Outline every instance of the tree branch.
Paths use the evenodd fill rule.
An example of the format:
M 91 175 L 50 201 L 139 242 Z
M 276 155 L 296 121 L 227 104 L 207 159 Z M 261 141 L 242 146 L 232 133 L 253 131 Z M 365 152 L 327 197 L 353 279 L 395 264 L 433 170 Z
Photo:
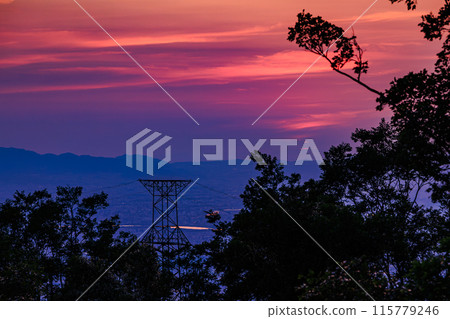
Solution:
M 337 69 L 332 67 L 332 69 L 338 73 L 343 75 L 349 78 L 355 82 L 361 85 L 367 89 L 368 90 L 380 96 L 384 95 L 379 91 L 370 87 L 364 83 L 359 80 L 359 78 L 357 79 L 350 75 Z M 322 54 L 322 55 L 332 66 L 332 62 L 326 55 Z
M 350 75 L 337 69 L 333 68 L 333 70 L 340 74 L 341 74 L 347 77 L 357 83 L 364 87 L 368 90 L 380 96 L 384 95 L 379 91 L 370 87 L 364 83 Z

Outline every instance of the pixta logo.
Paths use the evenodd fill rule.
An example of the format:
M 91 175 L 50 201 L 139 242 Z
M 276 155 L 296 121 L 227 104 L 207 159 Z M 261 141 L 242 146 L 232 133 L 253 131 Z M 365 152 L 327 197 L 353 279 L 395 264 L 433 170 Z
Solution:
M 201 154 L 206 161 L 219 161 L 224 160 L 224 139 L 193 139 L 193 165 L 201 165 Z M 315 160 L 318 165 L 323 165 L 324 163 L 323 159 L 313 139 L 306 139 L 302 145 L 294 165 L 303 165 L 304 162 Z M 259 139 L 254 145 L 249 139 L 240 139 L 241 142 L 245 147 L 248 152 L 248 154 L 240 165 L 248 165 L 251 161 L 251 155 L 258 165 L 266 165 L 264 160 L 259 151 L 263 145 L 267 142 L 267 139 Z M 274 147 L 279 149 L 279 158 L 282 165 L 288 165 L 288 154 L 289 146 L 298 148 L 298 139 L 270 139 L 270 146 Z M 237 139 L 227 139 L 228 159 L 228 165 L 237 165 Z M 214 153 L 204 154 L 202 152 L 202 147 L 214 147 Z
M 201 165 L 201 161 L 220 161 L 227 160 L 229 166 L 240 165 L 245 166 L 251 162 L 251 157 L 256 161 L 258 165 L 267 165 L 260 153 L 260 149 L 267 143 L 268 139 L 258 139 L 255 144 L 248 139 L 192 139 L 192 165 Z M 152 176 L 154 175 L 154 152 L 173 138 L 165 136 L 158 132 L 153 132 L 146 128 L 126 141 L 126 166 L 133 168 L 135 162 L 135 168 L 144 173 L 144 163 L 146 163 L 146 173 Z M 295 165 L 303 165 L 304 162 L 311 161 L 315 161 L 319 165 L 323 165 L 324 161 L 313 139 L 306 139 L 302 144 L 296 139 L 270 139 L 268 144 L 272 147 L 278 150 L 278 157 L 282 165 L 288 165 L 288 151 L 294 149 L 298 149 L 298 155 L 296 158 Z M 171 160 L 171 147 L 169 144 L 164 151 L 164 158 L 157 163 L 157 169 L 161 168 Z M 238 143 L 242 143 L 241 148 L 246 150 L 245 157 L 239 164 L 237 158 Z M 224 148 L 227 148 L 227 157 L 224 156 Z
M 156 131 L 152 133 L 150 129 L 146 128 L 126 141 L 126 166 L 133 168 L 134 160 L 136 158 L 136 169 L 139 171 L 144 172 L 144 157 L 146 160 L 146 174 L 153 176 L 154 174 L 154 152 L 173 138 L 172 137 L 166 136 L 162 136 L 162 134 Z M 158 170 L 171 161 L 171 147 L 170 145 L 165 148 L 164 158 L 158 162 L 157 166 Z

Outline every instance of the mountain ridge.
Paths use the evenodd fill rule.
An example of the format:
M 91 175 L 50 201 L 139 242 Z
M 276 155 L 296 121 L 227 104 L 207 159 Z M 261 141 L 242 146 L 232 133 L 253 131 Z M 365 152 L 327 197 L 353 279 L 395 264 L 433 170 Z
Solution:
M 15 148 L 0 148 L 0 203 L 13 196 L 16 191 L 24 191 L 28 193 L 38 190 L 45 189 L 54 194 L 57 186 L 83 186 L 85 196 L 103 191 L 108 194 L 109 207 L 99 213 L 99 217 L 103 218 L 118 214 L 123 224 L 140 226 L 125 229 L 139 235 L 151 222 L 151 198 L 146 190 L 137 180 L 142 179 L 187 179 L 195 181 L 199 177 L 198 183 L 191 188 L 179 202 L 180 210 L 180 225 L 208 227 L 204 217 L 204 211 L 211 209 L 220 211 L 224 220 L 230 220 L 237 211 L 243 207 L 239 196 L 250 179 L 259 173 L 254 169 L 254 162 L 247 166 L 228 166 L 228 161 L 202 162 L 200 166 L 195 166 L 190 162 L 171 162 L 155 172 L 155 176 L 150 176 L 125 165 L 125 155 L 114 157 L 98 157 L 87 155 L 78 155 L 70 153 L 60 154 L 40 154 L 33 151 Z M 287 173 L 297 172 L 301 174 L 304 180 L 319 177 L 320 170 L 316 163 L 300 166 L 286 165 Z M 185 233 L 192 242 L 200 242 L 212 236 L 210 232 L 185 230 Z

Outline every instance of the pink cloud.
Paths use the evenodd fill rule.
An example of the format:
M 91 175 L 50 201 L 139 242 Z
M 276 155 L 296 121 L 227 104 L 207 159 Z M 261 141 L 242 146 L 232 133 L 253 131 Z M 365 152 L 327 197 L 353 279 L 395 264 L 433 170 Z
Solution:
M 374 110 L 370 110 L 366 109 L 367 110 L 340 111 L 327 113 L 305 114 L 299 117 L 292 118 L 288 120 L 279 120 L 274 122 L 273 125 L 281 128 L 288 131 L 295 131 L 304 129 L 317 128 L 321 128 L 331 126 L 346 126 L 350 123 L 357 119 L 372 117 L 374 113 Z
M 304 9 L 346 28 L 373 1 L 345 0 L 337 2 L 326 0 L 307 1 L 289 0 L 276 2 L 264 0 L 258 2 L 235 0 L 224 1 L 186 0 L 160 1 L 152 5 L 146 0 L 79 0 L 82 5 L 166 88 L 191 112 L 204 117 L 204 123 L 221 123 L 215 129 L 226 128 L 226 132 L 242 132 L 268 106 L 318 57 L 304 51 L 286 40 L 287 28 L 295 23 L 297 13 Z M 118 122 L 112 125 L 105 120 L 104 136 L 114 135 L 127 115 L 127 125 L 140 124 L 171 127 L 170 118 L 183 115 L 143 72 L 71 1 L 51 0 L 21 0 L 0 7 L 0 43 L 2 47 L 0 63 L 1 93 L 22 93 L 2 96 L 1 111 L 23 119 L 24 108 L 39 109 L 49 122 L 60 123 L 49 104 L 61 114 L 90 112 L 102 119 L 117 113 Z M 374 111 L 374 96 L 349 80 L 334 73 L 325 62 L 320 61 L 263 117 L 258 126 L 263 131 L 293 134 L 299 130 L 326 132 L 375 122 L 382 115 Z M 353 27 L 370 65 L 369 74 L 362 79 L 380 90 L 386 88 L 394 76 L 401 76 L 410 71 L 432 66 L 439 44 L 426 42 L 419 31 L 420 14 L 439 8 L 443 0 L 420 1 L 419 11 L 407 11 L 404 4 L 392 5 L 386 0 L 380 1 Z M 59 138 L 60 132 L 35 120 L 29 130 L 42 131 L 49 130 L 49 135 Z M 90 145 L 93 139 L 80 129 L 78 145 Z M 10 121 L 4 120 L 0 136 L 16 131 L 6 128 Z M 160 110 L 157 117 L 146 110 L 153 108 Z M 192 123 L 187 121 L 186 127 L 179 127 L 188 132 Z

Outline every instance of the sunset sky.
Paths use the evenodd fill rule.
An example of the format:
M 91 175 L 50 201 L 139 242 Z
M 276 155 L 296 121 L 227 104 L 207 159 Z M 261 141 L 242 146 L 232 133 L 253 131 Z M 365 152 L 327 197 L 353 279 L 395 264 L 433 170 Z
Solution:
M 197 126 L 72 0 L 0 0 L 0 147 L 17 147 L 44 153 L 70 153 L 103 156 L 117 156 L 125 153 L 125 140 L 146 127 L 174 137 L 174 160 L 189 160 L 192 138 L 295 138 L 314 138 L 322 152 L 331 145 L 349 140 L 350 133 L 357 127 L 375 126 L 382 116 L 389 116 L 388 112 L 375 112 L 375 95 L 332 71 L 321 60 L 301 79 L 252 127 L 254 120 L 317 58 L 286 40 L 288 27 L 295 24 L 296 16 L 303 8 L 346 29 L 374 0 L 255 1 L 235 0 L 210 1 L 204 0 L 78 0 L 81 5 L 201 124 Z M 404 3 L 392 5 L 388 0 L 379 0 L 369 12 L 354 26 L 354 30 L 369 62 L 369 73 L 362 80 L 379 90 L 385 90 L 392 78 L 433 66 L 440 44 L 427 42 L 419 31 L 420 15 L 439 9 L 442 0 L 419 1 L 417 11 L 407 11 Z

